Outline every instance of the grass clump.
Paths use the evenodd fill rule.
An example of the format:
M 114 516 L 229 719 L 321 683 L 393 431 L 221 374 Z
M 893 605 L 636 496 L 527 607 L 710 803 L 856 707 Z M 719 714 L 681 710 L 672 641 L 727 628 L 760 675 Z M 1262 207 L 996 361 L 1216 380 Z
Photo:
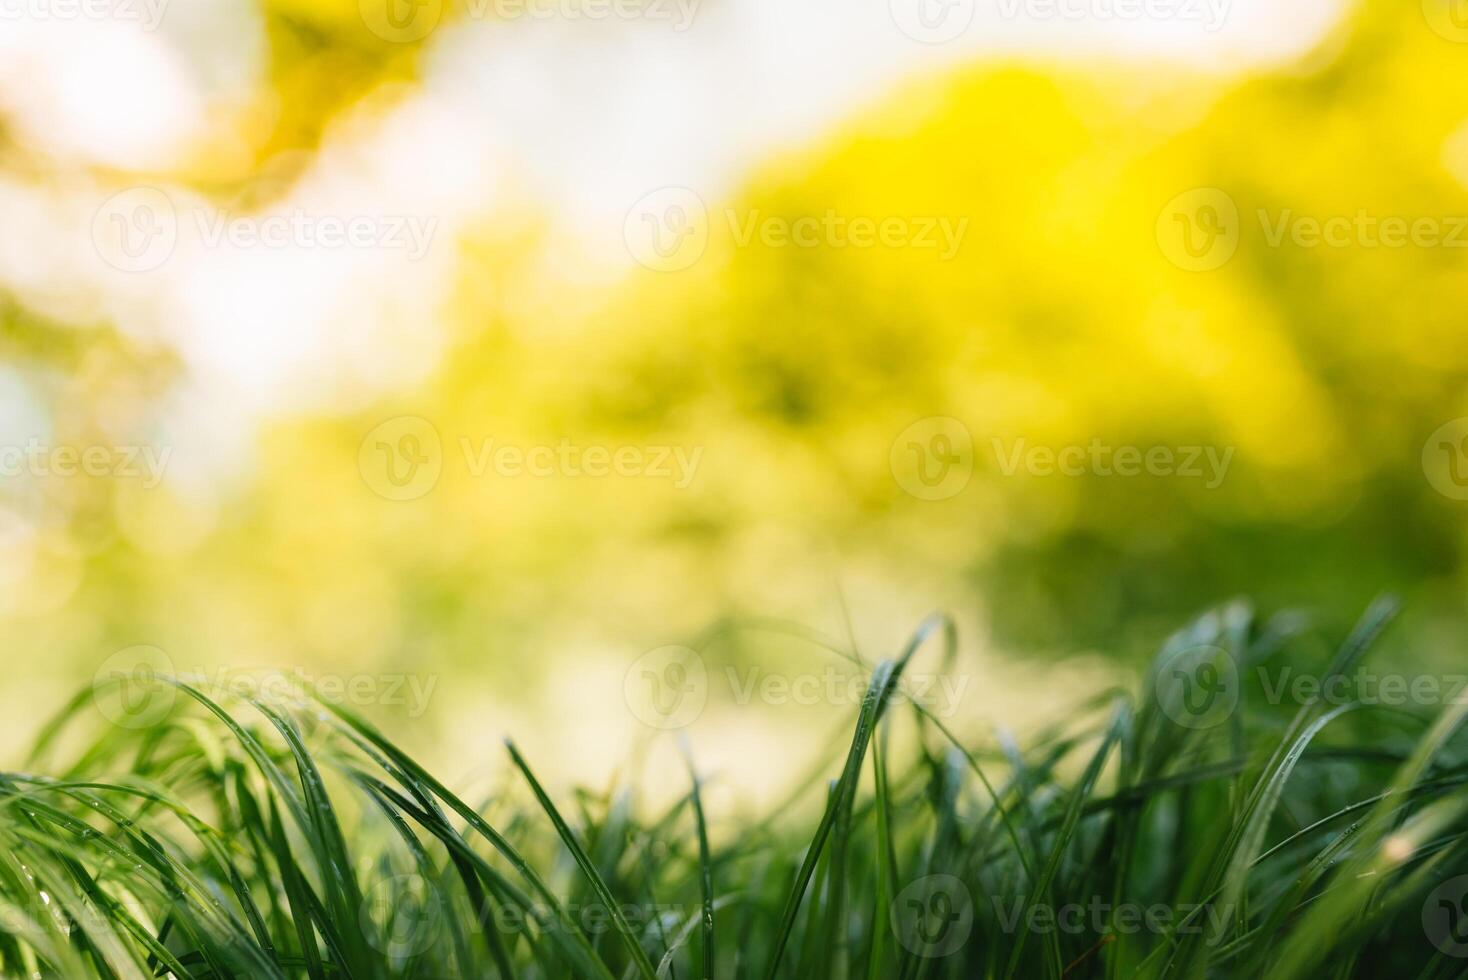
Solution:
M 1406 710 L 1339 697 L 1262 697 L 1255 680 L 1269 664 L 1316 670 L 1319 692 L 1348 691 L 1393 607 L 1378 602 L 1325 665 L 1308 662 L 1298 618 L 1259 620 L 1240 604 L 1209 613 L 1164 643 L 1139 694 L 1107 690 L 1028 743 L 967 744 L 913 700 L 896 698 L 910 661 L 926 647 L 954 644 L 952 626 L 935 617 L 893 658 L 875 665 L 842 757 L 770 818 L 740 825 L 708 809 L 691 753 L 686 794 L 664 809 L 641 804 L 630 786 L 554 800 L 519 747 L 507 746 L 516 786 L 483 799 L 462 799 L 359 715 L 325 702 L 288 706 L 253 698 L 216 698 L 184 679 L 156 678 L 180 703 L 145 726 L 110 729 L 57 764 L 94 695 L 81 694 L 43 734 L 29 769 L 0 775 L 0 974 L 9 977 L 602 978 L 1022 978 L 1458 976 L 1468 964 L 1465 760 L 1452 739 L 1468 706 L 1452 696 L 1434 710 Z

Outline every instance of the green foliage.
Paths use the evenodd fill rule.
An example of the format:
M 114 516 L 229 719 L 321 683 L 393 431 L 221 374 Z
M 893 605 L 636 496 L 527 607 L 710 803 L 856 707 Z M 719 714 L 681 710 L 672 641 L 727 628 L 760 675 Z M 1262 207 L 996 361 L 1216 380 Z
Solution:
M 221 703 L 183 679 L 156 679 L 187 694 L 167 717 L 142 727 L 114 727 L 76 751 L 94 691 L 81 694 L 42 735 L 31 767 L 59 773 L 0 775 L 0 975 L 53 977 L 718 977 L 961 977 L 1450 976 L 1462 970 L 1468 946 L 1462 939 L 1468 766 L 1451 742 L 1468 707 L 1453 697 L 1437 716 L 1301 698 L 1287 717 L 1247 683 L 1252 668 L 1284 658 L 1300 666 L 1298 617 L 1258 618 L 1238 604 L 1205 615 L 1163 645 L 1139 696 L 1108 690 L 1026 746 L 965 747 L 915 701 L 897 698 L 908 662 L 931 646 L 955 643 L 952 625 L 934 616 L 894 659 L 874 665 L 852 738 L 811 830 L 797 805 L 758 825 L 721 820 L 690 757 L 687 791 L 663 807 L 640 799 L 637 786 L 576 794 L 573 806 L 555 803 L 518 747 L 509 747 L 514 778 L 482 802 L 458 796 L 367 721 L 332 704 Z M 1375 603 L 1320 677 L 1350 677 L 1395 607 Z

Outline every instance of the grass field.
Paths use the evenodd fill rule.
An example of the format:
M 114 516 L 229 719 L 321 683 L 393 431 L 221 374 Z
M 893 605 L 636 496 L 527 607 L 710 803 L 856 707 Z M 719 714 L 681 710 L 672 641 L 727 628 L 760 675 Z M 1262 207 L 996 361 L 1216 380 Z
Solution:
M 1435 706 L 1356 696 L 1368 648 L 1393 615 L 1392 603 L 1376 602 L 1326 664 L 1302 656 L 1300 617 L 1260 618 L 1237 603 L 1206 614 L 1167 640 L 1137 691 L 1099 691 L 1052 730 L 1022 746 L 1003 736 L 969 746 L 908 699 L 893 700 L 911 660 L 937 657 L 957 640 L 947 619 L 931 618 L 895 657 L 875 665 L 849 739 L 780 807 L 749 823 L 706 808 L 696 754 L 688 752 L 687 792 L 668 809 L 651 807 L 631 784 L 552 799 L 517 746 L 507 745 L 506 782 L 487 799 L 461 799 L 365 719 L 328 703 L 285 705 L 216 698 L 178 678 L 151 682 L 178 695 L 163 717 L 95 732 L 99 692 L 87 689 L 43 732 L 25 770 L 0 776 L 0 974 L 9 977 L 827 977 L 856 978 L 1091 977 L 1449 977 L 1468 967 L 1468 853 L 1464 837 L 1468 762 L 1452 740 L 1467 707 L 1454 693 Z M 1295 672 L 1289 686 L 1253 683 L 1280 665 Z M 136 708 L 148 690 L 115 691 Z

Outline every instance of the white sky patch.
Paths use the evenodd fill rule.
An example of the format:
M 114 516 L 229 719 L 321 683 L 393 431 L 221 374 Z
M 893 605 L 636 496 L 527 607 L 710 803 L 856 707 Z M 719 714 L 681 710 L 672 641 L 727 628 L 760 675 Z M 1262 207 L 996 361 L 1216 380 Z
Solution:
M 774 149 L 812 141 L 908 77 L 991 56 L 1053 58 L 1105 54 L 1228 72 L 1300 54 L 1337 22 L 1343 0 L 1056 0 L 813 0 L 780 4 L 751 0 L 680 0 L 694 6 L 690 17 L 672 0 L 642 19 L 518 19 L 504 24 L 469 19 L 443 29 L 427 63 L 425 86 L 460 105 L 467 116 L 488 119 L 496 146 L 538 185 L 548 202 L 573 221 L 619 215 L 653 188 L 682 185 L 716 198 Z M 903 20 L 919 35 L 924 21 L 941 22 L 946 12 L 952 21 L 942 43 L 925 43 L 898 27 Z M 1163 16 L 1129 16 L 1134 8 Z

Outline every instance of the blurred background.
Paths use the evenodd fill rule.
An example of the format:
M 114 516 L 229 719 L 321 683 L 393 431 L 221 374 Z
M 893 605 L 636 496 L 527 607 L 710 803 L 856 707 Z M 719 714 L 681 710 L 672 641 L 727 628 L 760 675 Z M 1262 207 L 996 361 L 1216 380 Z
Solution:
M 359 708 L 452 774 L 499 757 L 499 736 L 514 731 L 542 769 L 601 779 L 650 731 L 687 726 L 712 766 L 757 773 L 825 743 L 853 704 L 750 686 L 841 666 L 786 626 L 800 623 L 872 657 L 893 653 L 927 611 L 948 608 L 961 624 L 962 728 L 1032 727 L 1107 683 L 1131 683 L 1144 656 L 1191 613 L 1239 594 L 1268 609 L 1299 605 L 1340 629 L 1383 589 L 1409 601 L 1393 656 L 1448 664 L 1461 655 L 1468 455 L 1468 7 L 1457 0 L 800 0 L 0 0 L 0 626 L 9 667 L 0 690 L 0 750 L 15 759 L 47 715 L 119 656 L 217 677 L 268 669 L 347 683 Z M 699 651 L 697 705 L 650 720 L 633 687 L 685 678 L 674 644 Z

